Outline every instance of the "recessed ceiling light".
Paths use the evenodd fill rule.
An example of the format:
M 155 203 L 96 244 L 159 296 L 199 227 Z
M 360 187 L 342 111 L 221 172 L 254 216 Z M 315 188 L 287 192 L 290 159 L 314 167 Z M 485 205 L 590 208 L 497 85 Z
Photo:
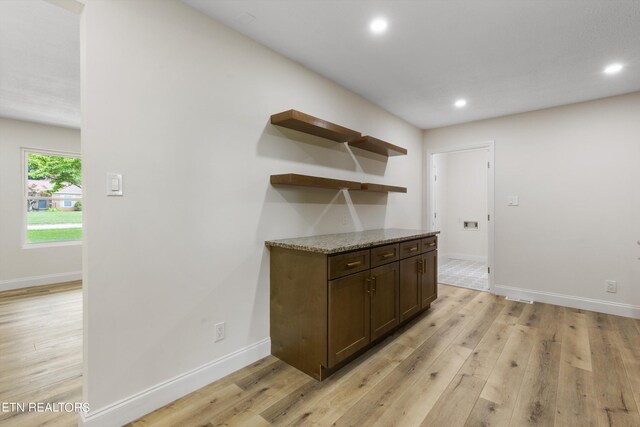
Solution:
M 614 63 L 609 65 L 604 69 L 604 73 L 607 74 L 615 74 L 619 72 L 624 68 L 623 64 L 619 63 Z
M 376 34 L 380 34 L 386 31 L 388 24 L 386 20 L 382 18 L 377 18 L 372 21 L 371 22 L 369 27 L 372 33 Z
M 455 101 L 454 105 L 458 108 L 462 108 L 466 106 L 467 105 L 467 101 L 464 99 L 459 99 Z

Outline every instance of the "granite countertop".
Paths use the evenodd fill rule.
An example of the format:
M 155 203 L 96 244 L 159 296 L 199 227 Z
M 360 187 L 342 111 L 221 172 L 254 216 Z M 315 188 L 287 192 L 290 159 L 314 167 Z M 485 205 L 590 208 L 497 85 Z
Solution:
M 297 250 L 327 254 L 331 254 L 376 246 L 414 238 L 422 238 L 439 234 L 439 231 L 414 230 L 406 229 L 378 229 L 355 232 L 323 235 L 266 241 L 265 244 L 269 247 L 278 247 Z

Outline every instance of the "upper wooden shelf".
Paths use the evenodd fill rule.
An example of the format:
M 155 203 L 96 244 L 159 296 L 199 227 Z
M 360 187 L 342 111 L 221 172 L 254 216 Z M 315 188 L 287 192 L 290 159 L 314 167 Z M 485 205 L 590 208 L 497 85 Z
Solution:
M 342 189 L 361 190 L 361 183 L 352 181 L 341 180 L 319 177 L 296 174 L 281 174 L 279 175 L 271 175 L 270 179 L 271 185 L 287 185 L 313 187 L 335 189 Z
M 382 140 L 369 136 L 365 136 L 349 142 L 350 146 L 387 156 L 392 156 L 407 155 L 407 149 L 394 145 Z
M 348 142 L 357 139 L 361 137 L 361 133 L 338 125 L 306 114 L 295 110 L 288 110 L 271 116 L 271 124 L 284 127 L 339 142 Z
M 390 192 L 407 193 L 407 188 L 405 187 L 385 185 L 380 184 L 368 183 L 361 183 L 361 190 L 365 191 L 376 192 L 383 192 L 385 193 Z

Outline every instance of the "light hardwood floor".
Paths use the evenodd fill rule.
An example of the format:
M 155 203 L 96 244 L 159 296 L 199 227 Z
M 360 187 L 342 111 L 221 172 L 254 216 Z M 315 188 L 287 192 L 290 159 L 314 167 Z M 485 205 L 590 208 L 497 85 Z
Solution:
M 133 426 L 303 425 L 410 426 L 591 426 L 640 426 L 640 321 L 543 304 L 529 305 L 506 301 L 486 293 L 441 285 L 440 297 L 429 311 L 321 384 L 270 356 L 168 405 L 134 422 Z M 80 283 L 0 294 L 0 401 L 81 401 L 81 317 L 82 308 Z M 0 414 L 0 425 L 21 426 L 52 425 L 71 426 L 77 424 L 74 414 Z
M 321 384 L 271 356 L 176 401 L 134 422 L 131 426 L 264 426 L 268 425 L 367 426 L 580 426 L 640 426 L 640 321 L 544 304 L 531 305 L 507 301 L 483 292 L 440 285 L 440 296 L 429 311 Z
M 81 395 L 82 369 L 82 301 L 81 282 L 70 282 L 54 286 L 44 286 L 21 290 L 0 292 L 0 402 L 79 402 L 83 399 Z M 0 426 L 38 426 L 42 425 L 71 426 L 78 424 L 76 414 L 62 413 L 40 413 L 0 412 Z

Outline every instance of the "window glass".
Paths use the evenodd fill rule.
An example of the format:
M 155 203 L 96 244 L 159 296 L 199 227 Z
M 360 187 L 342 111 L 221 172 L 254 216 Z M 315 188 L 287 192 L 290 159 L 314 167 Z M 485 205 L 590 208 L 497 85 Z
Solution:
M 26 243 L 56 242 L 82 240 L 82 198 L 81 165 L 80 159 L 71 155 L 64 155 L 41 152 L 29 151 L 25 153 L 26 173 L 25 192 L 27 225 L 26 230 Z

